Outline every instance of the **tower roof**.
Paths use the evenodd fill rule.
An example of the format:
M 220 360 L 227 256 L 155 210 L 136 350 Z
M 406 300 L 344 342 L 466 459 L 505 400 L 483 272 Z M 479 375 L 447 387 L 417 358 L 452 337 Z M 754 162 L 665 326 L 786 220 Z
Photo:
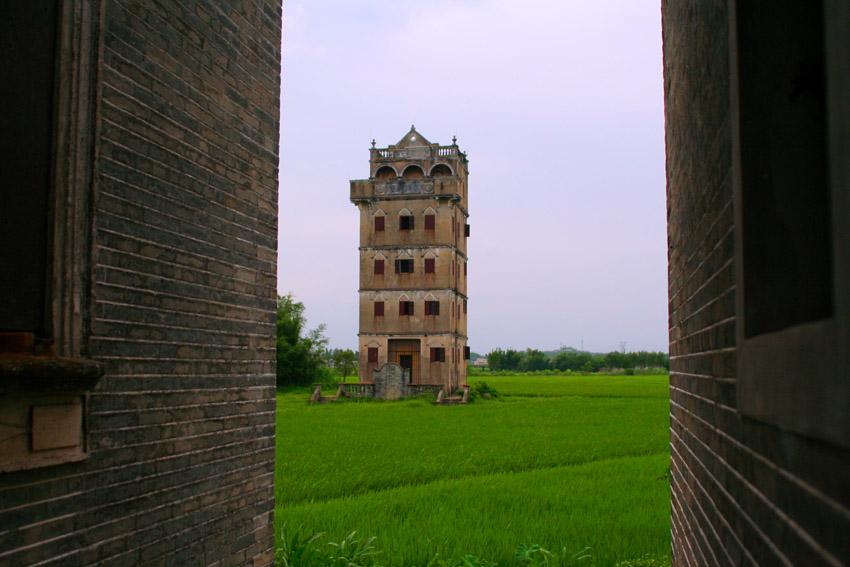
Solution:
M 408 133 L 403 136 L 395 146 L 396 148 L 415 147 L 422 147 L 432 145 L 429 141 L 417 131 L 414 125 L 412 125 Z

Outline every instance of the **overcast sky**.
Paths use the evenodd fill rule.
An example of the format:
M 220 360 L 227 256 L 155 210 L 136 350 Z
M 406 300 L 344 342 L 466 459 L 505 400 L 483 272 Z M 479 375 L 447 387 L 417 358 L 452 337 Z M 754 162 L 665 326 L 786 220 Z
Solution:
M 325 322 L 331 347 L 356 348 L 358 325 L 358 209 L 349 202 L 349 180 L 368 178 L 369 147 L 373 137 L 380 148 L 397 142 L 413 125 L 432 142 L 450 145 L 453 134 L 469 159 L 469 345 L 482 355 L 497 347 L 554 349 L 562 345 L 603 352 L 624 347 L 628 350 L 667 350 L 666 249 L 662 58 L 659 4 L 632 0 L 467 0 L 283 1 L 283 47 L 278 290 L 305 302 L 309 328 Z

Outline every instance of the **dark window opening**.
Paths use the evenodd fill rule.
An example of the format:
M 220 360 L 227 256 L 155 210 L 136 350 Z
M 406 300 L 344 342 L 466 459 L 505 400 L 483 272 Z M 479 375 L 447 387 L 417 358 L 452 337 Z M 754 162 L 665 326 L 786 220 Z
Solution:
M 470 236 L 470 226 L 471 225 L 467 224 L 465 226 L 465 236 L 468 237 Z
M 374 302 L 374 316 L 378 317 L 379 316 L 384 316 L 384 302 L 382 301 L 378 301 Z
M 376 347 L 368 347 L 368 355 L 367 362 L 370 363 L 377 363 L 378 361 L 378 348 Z
M 44 338 L 49 335 L 49 318 L 46 299 L 50 289 L 48 265 L 53 254 L 48 250 L 50 241 L 49 210 L 52 196 L 54 91 L 57 25 L 61 3 L 53 1 L 8 3 L 0 20 L 0 36 L 3 42 L 0 64 L 4 85 L 0 93 L 0 107 L 3 136 L 0 145 L 0 158 L 4 186 L 0 217 L 0 296 L 4 306 L 0 310 L 0 331 L 31 332 Z
M 414 301 L 399 301 L 399 316 L 412 316 L 414 313 Z
M 468 346 L 464 346 L 464 360 L 469 360 L 471 357 L 471 348 Z
M 375 231 L 377 232 L 386 230 L 385 229 L 385 217 L 381 216 L 377 216 L 376 218 L 375 216 Z
M 464 299 L 463 304 L 463 313 L 466 314 L 467 312 L 467 301 L 468 300 Z
M 440 301 L 425 301 L 425 316 L 436 316 L 440 314 Z
M 435 228 L 435 215 L 431 214 L 427 214 L 429 215 L 425 215 L 425 223 L 424 228 L 427 230 L 434 230 Z
M 426 274 L 434 274 L 435 272 L 435 259 L 433 258 L 426 258 L 425 261 L 425 270 L 424 270 Z
M 822 11 L 821 4 L 783 0 L 766 3 L 753 0 L 740 0 L 737 4 L 740 105 L 740 134 L 744 309 L 744 333 L 747 338 L 828 317 L 833 314 L 833 288 L 830 201 L 827 154 L 827 126 Z
M 399 217 L 400 219 L 400 224 L 399 226 L 400 230 L 413 230 L 414 226 L 414 217 L 409 215 L 403 215 Z
M 374 262 L 374 274 L 377 275 L 383 275 L 384 273 L 384 260 L 380 259 L 376 259 Z
M 430 347 L 430 362 L 445 362 L 445 347 Z
M 412 259 L 398 259 L 395 263 L 395 269 L 396 273 L 414 273 L 414 264 Z
M 463 272 L 465 277 L 467 274 L 467 262 L 464 262 L 464 270 Z

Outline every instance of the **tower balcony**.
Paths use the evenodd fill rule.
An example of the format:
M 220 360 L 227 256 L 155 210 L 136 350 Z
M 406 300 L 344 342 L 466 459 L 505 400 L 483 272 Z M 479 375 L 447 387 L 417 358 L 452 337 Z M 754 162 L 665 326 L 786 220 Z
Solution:
M 354 202 L 385 199 L 408 198 L 412 196 L 439 197 L 457 200 L 462 200 L 462 183 L 458 177 L 427 178 L 407 180 L 397 178 L 389 179 L 379 179 L 351 180 L 350 185 L 350 200 Z

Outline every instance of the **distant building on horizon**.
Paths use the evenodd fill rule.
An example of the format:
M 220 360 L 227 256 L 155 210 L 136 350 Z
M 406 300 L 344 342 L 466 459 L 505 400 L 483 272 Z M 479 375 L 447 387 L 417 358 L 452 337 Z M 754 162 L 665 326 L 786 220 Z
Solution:
M 455 137 L 449 147 L 429 142 L 413 128 L 396 144 L 383 149 L 375 147 L 374 139 L 370 153 L 370 175 L 368 179 L 351 181 L 351 201 L 360 209 L 359 374 L 361 383 L 371 382 L 375 371 L 391 361 L 406 369 L 408 384 L 441 385 L 451 392 L 466 383 L 466 362 L 470 353 L 467 344 L 467 254 L 466 239 L 469 235 L 467 189 L 468 163 L 465 153 L 459 151 Z

